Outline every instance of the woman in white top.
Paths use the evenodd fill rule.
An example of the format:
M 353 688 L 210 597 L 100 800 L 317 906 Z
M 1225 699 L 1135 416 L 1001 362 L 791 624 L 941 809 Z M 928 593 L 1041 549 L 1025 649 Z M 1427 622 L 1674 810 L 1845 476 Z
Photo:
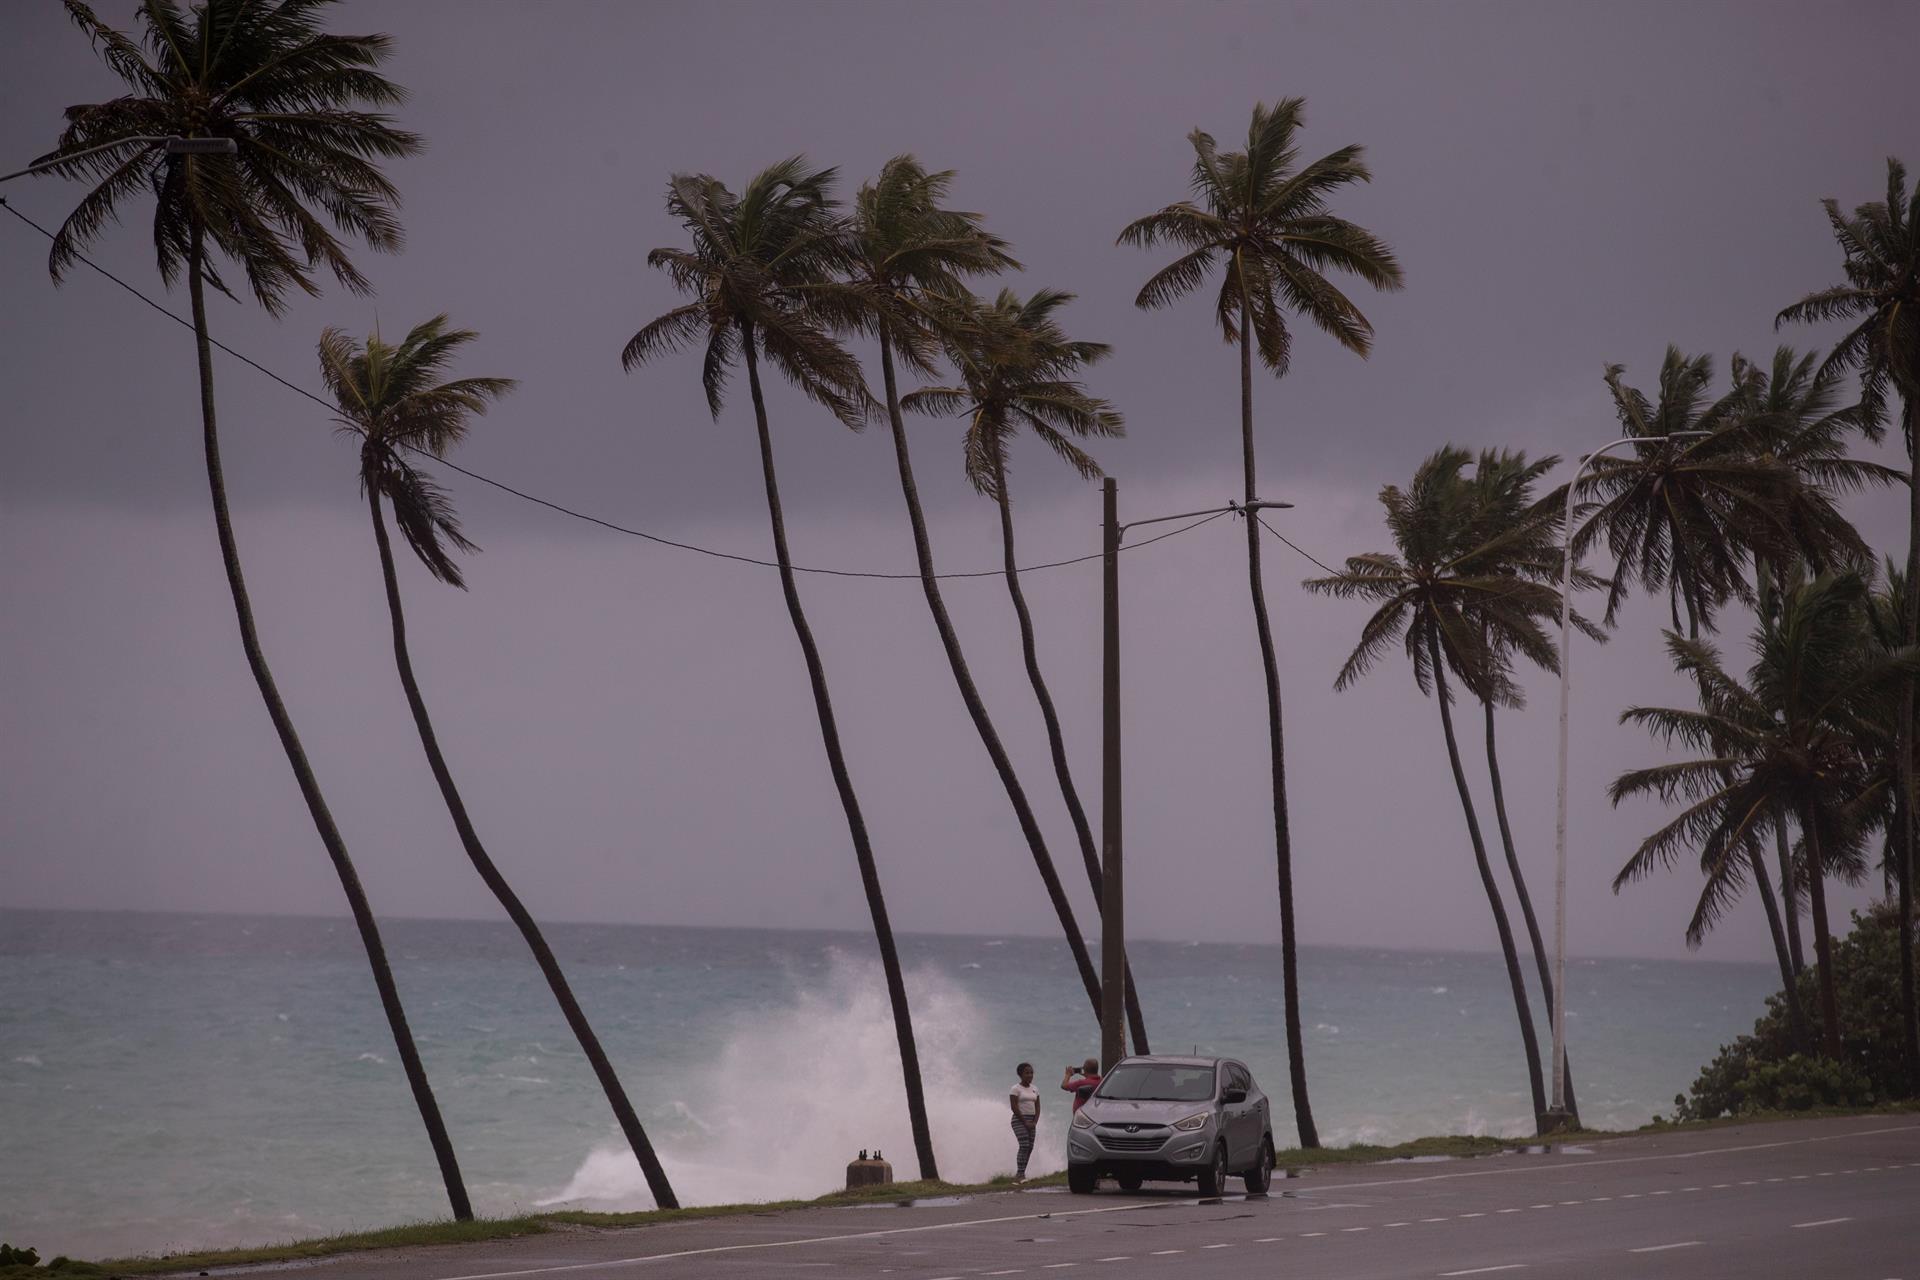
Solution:
M 1022 1062 L 1017 1067 L 1018 1079 L 1010 1091 L 1011 1128 L 1017 1143 L 1016 1183 L 1024 1182 L 1028 1163 L 1033 1149 L 1040 1111 L 1040 1095 L 1033 1085 L 1035 1070 L 1030 1063 Z

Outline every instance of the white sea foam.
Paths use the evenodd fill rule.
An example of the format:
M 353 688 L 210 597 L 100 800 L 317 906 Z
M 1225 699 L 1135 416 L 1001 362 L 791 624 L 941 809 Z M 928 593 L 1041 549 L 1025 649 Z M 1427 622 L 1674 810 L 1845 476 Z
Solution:
M 738 1020 L 716 1060 L 678 1087 L 681 1122 L 674 1131 L 651 1134 L 684 1205 L 814 1196 L 840 1187 L 846 1163 L 864 1148 L 884 1151 L 902 1181 L 918 1176 L 891 1013 L 880 966 L 834 955 L 824 986 L 802 989 L 787 1009 Z M 1011 1170 L 1013 1152 L 1005 1100 L 953 1065 L 959 1049 L 984 1034 L 986 1015 L 966 992 L 935 972 L 908 974 L 915 1033 L 939 1172 L 950 1181 L 980 1181 Z M 602 1142 L 588 1153 L 565 1187 L 535 1203 L 542 1207 L 571 1203 L 612 1210 L 647 1208 L 654 1204 L 635 1160 L 622 1140 Z M 1058 1127 L 1035 1153 L 1028 1172 L 1041 1175 L 1061 1167 Z
M 386 1059 L 378 1054 L 370 1052 L 363 1052 L 357 1056 L 357 1061 L 370 1062 L 379 1065 L 385 1065 Z
M 40 1067 L 45 1065 L 39 1056 L 32 1054 L 18 1055 L 11 1060 L 15 1063 L 35 1067 Z

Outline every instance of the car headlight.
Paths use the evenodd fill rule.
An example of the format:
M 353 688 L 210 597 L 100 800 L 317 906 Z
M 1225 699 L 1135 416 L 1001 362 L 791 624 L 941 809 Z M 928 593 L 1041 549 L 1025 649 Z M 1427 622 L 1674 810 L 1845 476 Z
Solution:
M 1211 1117 L 1211 1112 L 1200 1112 L 1174 1123 L 1173 1128 L 1180 1131 L 1197 1131 L 1205 1127 Z
M 1073 1128 L 1080 1129 L 1090 1129 L 1094 1128 L 1094 1123 L 1083 1111 L 1075 1114 L 1071 1123 Z

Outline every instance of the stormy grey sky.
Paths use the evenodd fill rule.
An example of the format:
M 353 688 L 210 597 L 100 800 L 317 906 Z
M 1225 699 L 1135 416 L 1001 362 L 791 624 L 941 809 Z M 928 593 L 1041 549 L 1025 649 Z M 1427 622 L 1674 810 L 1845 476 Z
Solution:
M 465 370 L 519 377 L 520 391 L 475 431 L 463 463 L 562 502 L 666 535 L 756 556 L 769 548 L 745 397 L 709 422 L 692 357 L 623 375 L 619 346 L 675 298 L 643 253 L 680 238 L 660 199 L 669 172 L 702 169 L 734 182 L 795 151 L 842 167 L 848 189 L 900 151 L 958 171 L 957 201 L 986 213 L 1028 266 L 1010 285 L 1073 289 L 1072 331 L 1116 348 L 1091 381 L 1128 414 L 1130 437 L 1100 450 L 1132 518 L 1219 504 L 1238 490 L 1236 357 L 1210 331 L 1205 303 L 1139 314 L 1130 299 L 1161 258 L 1113 246 L 1126 220 L 1183 195 L 1195 125 L 1234 145 L 1256 100 L 1305 95 L 1308 155 L 1364 142 L 1376 180 L 1338 203 L 1400 252 L 1407 290 L 1362 300 L 1379 333 L 1370 362 L 1303 332 L 1290 376 L 1255 387 L 1266 496 L 1295 501 L 1284 528 L 1323 560 L 1387 545 L 1374 493 L 1444 442 L 1574 454 L 1616 434 L 1600 371 L 1611 360 L 1648 384 L 1664 349 L 1768 354 L 1775 310 L 1838 273 L 1817 199 L 1876 197 L 1889 152 L 1919 163 L 1920 86 L 1907 66 L 1920 10 L 1889 4 L 809 5 L 442 4 L 343 4 L 332 28 L 388 30 L 426 154 L 391 169 L 405 196 L 406 252 L 359 257 L 379 296 L 329 291 L 278 321 L 216 299 L 215 335 L 308 386 L 320 327 L 396 332 L 440 310 L 482 333 Z M 5 466 L 0 468 L 0 900 L 8 905 L 338 912 L 343 904 L 242 662 L 206 507 L 189 335 L 84 269 L 55 291 L 37 235 L 0 217 Z M 774 574 L 612 535 L 460 480 L 452 488 L 479 543 L 466 595 L 403 569 L 423 685 L 486 840 L 546 918 L 864 928 L 866 912 Z M 240 540 L 270 658 L 380 912 L 489 916 L 495 908 L 459 853 L 394 681 L 376 563 L 347 448 L 319 409 L 222 356 L 219 401 Z M 1277 938 L 1259 679 L 1236 529 L 1223 520 L 1125 560 L 1128 832 L 1134 929 L 1160 938 Z M 1269 573 L 1286 683 L 1302 932 L 1306 942 L 1486 948 L 1493 942 L 1432 706 L 1396 661 L 1345 695 L 1329 686 L 1365 612 L 1298 591 L 1311 565 L 1280 552 Z M 1048 934 L 1054 923 L 1004 799 L 953 690 L 916 584 L 803 579 L 899 928 Z M 1659 651 L 1663 608 L 1636 606 L 1608 647 L 1578 652 L 1571 946 L 1578 952 L 1677 955 L 1697 882 L 1687 873 L 1610 894 L 1610 876 L 1659 813 L 1606 806 L 1604 782 L 1657 752 L 1613 719 L 1625 703 L 1686 698 Z M 904 571 L 912 558 L 884 431 L 853 435 L 778 386 L 770 397 L 796 556 L 804 563 Z M 114 94 L 115 83 L 52 2 L 0 10 L 0 169 L 16 168 L 52 144 L 64 106 Z M 967 650 L 1072 885 L 1081 880 L 1001 584 L 989 578 L 949 587 Z M 1097 796 L 1098 565 L 1038 573 L 1028 584 L 1083 790 Z M 1551 890 L 1553 685 L 1535 679 L 1529 709 L 1503 719 L 1512 816 L 1537 896 Z M 993 510 L 963 484 L 952 423 L 912 428 L 942 568 L 995 566 Z M 1028 562 L 1097 550 L 1098 492 L 1024 447 L 1014 480 Z M 143 209 L 101 243 L 98 260 L 157 290 Z M 1744 906 L 1708 944 L 1711 959 L 1767 955 L 1758 906 Z M 77 190 L 42 179 L 8 185 L 13 206 L 46 224 L 65 216 Z M 1901 501 L 1879 495 L 1851 508 L 1875 545 L 1896 545 Z

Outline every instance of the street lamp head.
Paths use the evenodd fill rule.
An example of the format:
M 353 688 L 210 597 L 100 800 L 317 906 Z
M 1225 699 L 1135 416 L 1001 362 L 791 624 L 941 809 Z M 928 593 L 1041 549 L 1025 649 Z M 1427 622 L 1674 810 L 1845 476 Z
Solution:
M 1292 509 L 1295 504 L 1283 501 L 1252 500 L 1242 505 L 1242 510 L 1251 512 L 1263 509 Z
M 221 137 L 175 137 L 167 137 L 164 142 L 165 154 L 190 156 L 203 155 L 237 155 L 238 148 L 236 139 Z
M 1669 433 L 1666 438 L 1671 441 L 1692 440 L 1707 438 L 1713 434 L 1710 430 L 1692 430 L 1678 431 Z

